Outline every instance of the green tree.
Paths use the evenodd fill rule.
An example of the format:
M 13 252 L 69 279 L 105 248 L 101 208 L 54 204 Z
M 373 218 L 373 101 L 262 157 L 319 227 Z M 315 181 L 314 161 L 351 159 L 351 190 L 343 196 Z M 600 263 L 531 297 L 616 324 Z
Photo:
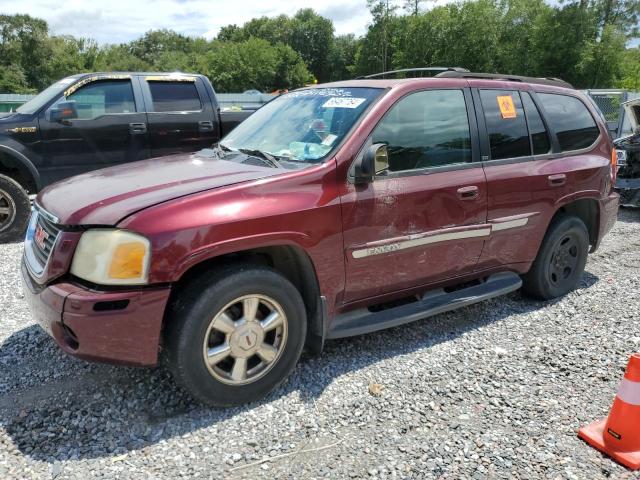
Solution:
M 328 80 L 335 81 L 346 79 L 354 77 L 355 71 L 356 52 L 360 41 L 352 34 L 336 36 L 328 53 Z
M 622 55 L 620 78 L 616 83 L 617 87 L 631 90 L 636 92 L 640 91 L 640 47 L 629 49 L 627 49 Z
M 248 89 L 257 89 L 261 91 L 271 91 L 277 88 L 295 88 L 311 81 L 312 77 L 300 56 L 290 47 L 283 44 L 272 45 L 268 41 L 252 37 L 242 42 L 229 42 L 213 41 L 204 61 L 200 62 L 199 71 L 208 76 L 218 91 L 236 92 Z
M 50 52 L 48 45 L 48 27 L 45 21 L 26 15 L 0 15 L 0 68 L 10 68 L 14 73 L 7 73 L 6 79 L 11 76 L 17 79 L 24 76 L 24 81 L 30 88 L 38 90 L 45 88 L 50 81 L 46 73 L 46 65 Z M 22 74 L 16 73 L 22 70 Z
M 136 57 L 150 65 L 154 65 L 158 64 L 160 58 L 168 52 L 183 52 L 185 53 L 189 51 L 193 42 L 191 38 L 182 35 L 170 30 L 164 29 L 146 32 L 140 39 L 135 40 L 127 45 L 129 52 Z
M 329 53 L 333 47 L 333 35 L 334 29 L 332 21 L 317 14 L 311 9 L 304 9 L 297 12 L 291 21 L 291 30 L 289 46 L 299 53 L 307 65 L 309 69 L 319 81 L 323 82 L 328 80 L 330 76 L 328 61 Z
M 147 71 L 152 69 L 151 65 L 131 53 L 128 45 L 111 45 L 103 48 L 98 53 L 95 65 L 97 71 Z

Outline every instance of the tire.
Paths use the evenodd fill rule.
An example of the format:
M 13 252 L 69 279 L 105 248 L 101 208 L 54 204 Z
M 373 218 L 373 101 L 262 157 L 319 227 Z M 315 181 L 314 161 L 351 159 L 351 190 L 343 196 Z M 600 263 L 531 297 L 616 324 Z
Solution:
M 29 219 L 31 208 L 30 200 L 27 193 L 19 183 L 9 177 L 0 174 L 0 243 L 4 243 L 21 239 L 25 232 Z
M 224 407 L 238 405 L 258 400 L 282 384 L 292 371 L 300 358 L 306 336 L 307 321 L 305 307 L 299 291 L 283 276 L 270 268 L 243 264 L 222 267 L 214 273 L 206 273 L 197 277 L 178 292 L 170 307 L 164 337 L 165 348 L 164 358 L 176 381 L 195 398 L 205 404 Z M 279 317 L 283 320 L 281 325 L 268 330 L 267 320 L 272 319 L 271 327 L 277 322 Z M 257 309 L 252 308 L 257 303 Z
M 574 216 L 563 215 L 553 221 L 546 233 L 537 256 L 529 272 L 523 276 L 523 291 L 532 297 L 543 300 L 548 300 L 564 295 L 577 287 L 581 279 L 586 264 L 589 247 L 589 235 L 585 224 L 578 218 Z

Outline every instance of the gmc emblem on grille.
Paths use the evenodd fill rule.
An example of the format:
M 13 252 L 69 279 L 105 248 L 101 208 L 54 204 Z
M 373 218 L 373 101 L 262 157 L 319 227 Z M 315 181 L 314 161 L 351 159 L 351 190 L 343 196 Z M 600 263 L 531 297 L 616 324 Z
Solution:
M 49 235 L 41 226 L 42 225 L 37 225 L 36 228 L 34 236 L 34 240 L 41 250 L 45 250 L 45 241 L 48 239 Z

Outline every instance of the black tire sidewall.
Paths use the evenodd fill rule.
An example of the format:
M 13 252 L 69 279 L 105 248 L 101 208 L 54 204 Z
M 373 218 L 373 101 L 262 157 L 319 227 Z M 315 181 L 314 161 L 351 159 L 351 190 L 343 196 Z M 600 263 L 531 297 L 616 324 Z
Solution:
M 166 332 L 171 336 L 167 340 L 170 367 L 176 379 L 196 398 L 204 403 L 216 406 L 231 406 L 246 403 L 263 397 L 276 388 L 287 378 L 297 363 L 304 345 L 306 334 L 306 316 L 304 304 L 298 291 L 288 280 L 278 273 L 267 268 L 251 267 L 238 271 L 238 267 L 221 272 L 212 279 L 210 275 L 193 282 L 190 288 L 198 288 L 199 296 L 189 295 L 190 299 L 178 299 L 178 307 L 170 320 L 172 326 Z M 225 305 L 239 297 L 252 294 L 260 294 L 273 298 L 284 310 L 288 322 L 286 346 L 273 367 L 263 376 L 249 384 L 237 386 L 226 384 L 214 378 L 206 367 L 202 352 L 204 337 L 212 319 Z
M 579 218 L 571 216 L 563 216 L 553 223 L 545 236 L 541 249 L 530 272 L 525 277 L 525 291 L 535 297 L 546 300 L 562 296 L 576 288 L 580 281 L 587 261 L 589 245 L 589 236 L 586 226 Z M 579 244 L 578 261 L 575 270 L 567 280 L 560 285 L 554 285 L 549 278 L 549 270 L 551 258 L 559 241 L 568 234 L 574 235 Z
M 21 239 L 25 232 L 29 219 L 31 208 L 30 201 L 27 192 L 23 189 L 21 185 L 14 180 L 6 176 L 0 174 L 0 189 L 7 193 L 11 198 L 15 207 L 15 215 L 11 224 L 6 228 L 0 231 L 0 243 L 4 243 Z

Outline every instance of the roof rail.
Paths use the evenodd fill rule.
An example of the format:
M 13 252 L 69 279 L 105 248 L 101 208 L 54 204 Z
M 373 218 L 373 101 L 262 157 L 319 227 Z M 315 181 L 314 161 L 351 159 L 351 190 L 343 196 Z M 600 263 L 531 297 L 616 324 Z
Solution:
M 402 73 L 429 72 L 440 72 L 440 74 L 449 72 L 462 73 L 468 73 L 469 70 L 459 67 L 425 67 L 421 68 L 411 68 L 388 71 L 362 76 L 356 77 L 356 79 L 368 79 L 383 78 L 387 75 Z
M 498 74 L 466 72 L 446 70 L 434 76 L 441 78 L 469 78 L 493 80 L 499 80 L 521 82 L 557 86 L 574 89 L 574 87 L 567 82 L 561 79 L 553 77 L 532 77 L 503 74 Z

